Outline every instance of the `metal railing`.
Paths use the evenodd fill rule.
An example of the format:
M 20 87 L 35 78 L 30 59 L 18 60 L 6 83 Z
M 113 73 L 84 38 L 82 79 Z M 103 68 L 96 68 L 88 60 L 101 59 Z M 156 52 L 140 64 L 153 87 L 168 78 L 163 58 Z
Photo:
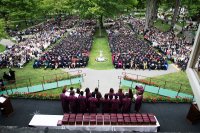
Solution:
M 41 85 L 43 90 L 45 90 L 45 89 L 44 85 L 50 83 L 56 82 L 56 87 L 59 87 L 59 81 L 65 80 L 69 80 L 71 85 L 73 84 L 72 81 L 73 78 L 80 77 L 81 79 L 78 84 L 80 84 L 80 88 L 81 86 L 81 80 L 84 81 L 84 77 L 86 76 L 86 73 L 82 73 L 82 71 L 80 70 L 76 70 L 72 71 L 64 72 L 60 73 L 44 75 L 40 77 L 40 80 L 36 81 L 32 78 L 19 78 L 15 81 L 10 81 L 8 82 L 12 82 L 5 85 L 5 90 L 7 94 L 9 94 L 8 91 L 11 91 L 12 94 L 14 94 L 14 90 L 16 91 L 20 88 L 27 88 L 27 92 L 30 92 L 30 87 L 38 85 Z
M 185 92 L 183 91 L 185 90 L 189 90 L 189 89 L 193 90 L 191 88 L 190 86 L 186 84 L 173 81 L 174 82 L 170 81 L 164 80 L 153 78 L 155 77 L 149 77 L 136 74 L 129 73 L 125 72 L 122 72 L 122 76 L 118 76 L 119 81 L 120 79 L 119 88 L 122 86 L 122 79 L 124 79 L 132 81 L 131 86 L 129 87 L 133 88 L 133 83 L 135 82 L 139 84 L 144 84 L 144 90 L 146 86 L 146 85 L 150 85 L 153 86 L 158 87 L 158 91 L 157 94 L 159 94 L 161 88 L 170 90 L 175 91 L 177 91 L 177 98 L 181 92 L 182 93 L 188 94 L 188 92 L 189 91 Z M 192 100 L 193 98 L 194 100 L 194 95 L 189 92 L 189 95 L 192 95 L 193 96 Z M 171 86 L 173 83 L 173 87 Z M 159 84 L 158 82 L 159 80 Z

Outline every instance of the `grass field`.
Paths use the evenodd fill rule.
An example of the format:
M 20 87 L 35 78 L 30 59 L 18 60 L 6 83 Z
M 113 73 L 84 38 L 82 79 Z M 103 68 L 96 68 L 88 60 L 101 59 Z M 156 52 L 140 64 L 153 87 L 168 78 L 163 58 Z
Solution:
M 183 93 L 192 94 L 192 90 L 190 85 L 189 82 L 189 81 L 185 72 L 181 71 L 179 72 L 173 73 L 159 76 L 151 78 L 151 82 L 156 84 L 167 89 L 172 90 L 179 91 Z M 146 78 L 147 81 L 150 81 L 150 78 Z M 166 84 L 165 82 L 166 80 Z M 181 87 L 181 91 L 180 89 Z
M 144 98 L 152 97 L 155 98 L 159 98 L 160 96 L 161 95 L 154 94 L 152 93 L 146 92 L 143 94 Z M 128 92 L 129 87 L 124 86 L 120 87 L 124 90 L 122 91 L 126 93 L 127 92 Z M 137 93 L 136 92 L 135 88 L 134 90 L 133 88 L 133 94 Z M 162 97 L 163 97 L 163 96 L 162 95 Z
M 13 68 L 11 69 L 15 71 L 16 79 L 17 88 L 18 87 L 30 85 L 29 78 L 30 80 L 32 85 L 41 84 L 42 80 L 43 82 L 43 77 L 44 75 L 44 80 L 54 80 L 56 79 L 56 75 L 54 74 L 57 74 L 57 77 L 61 78 L 62 76 L 63 78 L 68 76 L 69 75 L 60 69 L 55 70 L 48 69 L 44 70 L 43 68 L 39 69 L 33 69 L 32 64 L 33 66 L 33 61 L 31 61 L 23 68 L 22 69 L 18 68 Z M 10 70 L 7 68 L 3 68 L 5 69 L 0 69 L 0 77 L 3 77 L 3 74 L 4 72 L 8 72 Z M 15 84 L 10 84 L 13 85 Z
M 151 83 L 153 83 L 160 86 L 161 87 L 166 89 L 173 90 L 178 92 L 180 88 L 180 84 L 181 85 L 181 89 L 180 92 L 188 94 L 193 94 L 192 91 L 191 87 L 189 83 L 189 81 L 185 72 L 180 71 L 180 72 L 173 73 L 160 76 L 154 77 L 151 78 Z M 156 94 L 145 92 L 144 95 L 146 97 L 159 97 L 161 96 Z M 124 86 L 120 87 L 123 88 L 123 89 L 126 93 L 129 87 Z M 147 78 L 143 80 L 150 81 L 150 78 Z M 165 85 L 165 81 L 167 81 L 166 83 Z
M 161 20 L 156 20 L 158 21 L 154 22 L 154 26 L 160 30 L 164 32 L 168 31 L 170 29 L 170 25 L 166 23 Z
M 98 37 L 99 33 L 98 34 L 99 30 L 98 29 L 95 35 L 93 45 L 92 44 L 92 49 L 90 53 L 90 57 L 89 57 L 90 59 L 87 67 L 92 69 L 101 70 L 105 70 L 112 69 L 114 68 L 112 63 L 110 47 L 109 48 L 107 34 L 105 30 L 102 31 L 102 35 L 103 35 L 102 37 Z M 108 60 L 105 62 L 96 62 L 95 60 L 98 56 L 99 58 L 99 51 L 102 50 L 103 52 L 103 56 Z
M 1 44 L 0 45 L 0 52 L 6 51 L 5 50 L 5 46 Z
M 35 93 L 37 94 L 46 93 L 47 94 L 51 94 L 58 95 L 62 93 L 62 91 L 63 87 L 59 87 L 59 88 L 48 90 Z M 67 90 L 68 89 L 71 87 L 75 88 L 73 89 L 80 88 L 80 84 L 75 84 L 73 85 L 67 86 Z M 83 91 L 84 91 L 84 90 L 83 89 Z

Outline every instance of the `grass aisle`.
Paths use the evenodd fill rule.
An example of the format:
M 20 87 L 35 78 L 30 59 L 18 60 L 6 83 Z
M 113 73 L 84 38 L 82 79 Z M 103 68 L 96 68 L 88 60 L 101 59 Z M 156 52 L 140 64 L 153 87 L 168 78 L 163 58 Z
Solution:
M 0 52 L 6 51 L 5 50 L 6 47 L 4 45 L 0 44 Z
M 102 34 L 104 35 L 102 37 L 98 37 L 99 31 L 97 30 L 95 35 L 94 40 L 92 47 L 92 49 L 90 53 L 90 58 L 88 66 L 88 68 L 99 70 L 105 70 L 112 69 L 114 68 L 112 63 L 111 54 L 110 48 L 108 44 L 108 40 L 106 31 L 104 30 Z M 102 50 L 103 52 L 103 56 L 108 60 L 105 62 L 96 62 L 95 60 L 98 56 L 99 58 L 99 51 Z

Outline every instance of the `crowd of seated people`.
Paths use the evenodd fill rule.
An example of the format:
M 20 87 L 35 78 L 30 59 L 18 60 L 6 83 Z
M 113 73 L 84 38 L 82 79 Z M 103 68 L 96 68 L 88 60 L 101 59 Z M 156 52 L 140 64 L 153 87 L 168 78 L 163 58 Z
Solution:
M 127 68 L 136 69 L 140 69 L 159 70 L 167 70 L 168 66 L 165 56 L 161 54 L 156 52 L 152 46 L 148 45 L 149 44 L 145 41 L 138 39 L 133 31 L 127 27 L 121 22 L 117 23 L 116 21 L 116 23 L 113 27 L 108 30 L 107 30 L 109 37 L 109 44 L 111 49 L 112 55 L 112 61 L 115 68 L 121 68 L 125 69 Z
M 26 36 L 22 39 L 18 40 L 19 43 L 7 49 L 2 53 L 0 53 L 0 68 L 7 67 L 15 67 L 22 68 L 23 65 L 28 62 L 33 58 L 38 58 L 47 47 L 56 42 L 67 30 L 67 28 L 65 24 L 65 21 L 69 22 L 71 20 L 64 20 L 64 22 L 59 22 L 59 20 L 48 20 L 48 21 L 41 24 L 35 27 L 36 31 L 34 34 Z M 74 24 L 74 21 L 69 24 Z
M 84 67 L 88 64 L 89 58 L 89 53 L 91 49 L 92 43 L 92 37 L 94 33 L 94 27 L 90 26 L 85 26 L 87 27 L 78 27 L 69 32 L 69 34 L 60 42 L 57 45 L 46 52 L 44 52 L 42 56 L 37 60 L 36 59 L 33 65 L 33 68 L 39 68 L 41 67 L 54 69 L 61 68 L 69 68 Z
M 184 30 L 191 31 L 197 31 L 198 29 L 198 23 L 195 23 L 197 24 L 190 22 L 192 23 L 190 23 L 184 27 Z
M 141 19 L 138 19 L 131 16 L 128 20 L 128 23 L 130 23 L 134 31 L 135 32 L 139 34 L 143 34 L 144 32 L 144 30 L 145 20 Z
M 164 54 L 171 60 L 184 70 L 186 69 L 187 64 L 189 60 L 189 56 L 191 52 L 193 41 L 189 40 L 186 39 L 186 37 L 180 38 L 175 35 L 173 30 L 171 30 L 167 32 L 162 32 L 159 30 L 153 27 L 149 28 L 148 30 L 144 32 L 144 26 L 145 28 L 144 22 L 143 20 L 135 19 L 136 18 L 131 18 L 129 21 L 130 24 L 132 24 L 133 30 L 139 33 L 140 34 L 144 34 L 144 38 L 151 42 L 152 42 L 153 47 L 158 48 L 159 52 L 163 53 Z M 190 24 L 184 28 L 187 30 L 196 29 L 196 25 L 192 24 Z
M 173 31 L 163 32 L 160 31 L 155 28 L 152 28 L 146 32 L 144 38 L 152 42 L 153 46 L 159 49 L 159 51 L 165 53 L 163 54 L 167 55 L 167 58 L 171 60 L 175 63 L 181 68 L 184 70 L 186 69 L 187 64 L 189 60 L 189 58 L 192 48 L 192 42 L 189 41 L 184 38 L 180 38 L 176 37 Z
M 85 89 L 85 93 L 78 88 L 75 90 L 72 86 L 68 91 L 66 87 L 64 87 L 62 92 L 60 95 L 61 103 L 63 108 L 63 112 L 66 113 L 95 113 L 99 112 L 106 113 L 130 113 L 132 104 L 134 99 L 135 99 L 135 112 L 139 112 L 141 107 L 143 96 L 143 94 L 144 90 L 139 90 L 138 89 L 137 94 L 133 94 L 132 89 L 131 90 L 130 88 L 128 93 L 124 93 L 120 88 L 116 94 L 113 89 L 114 88 L 110 88 L 110 91 L 103 96 L 102 95 L 99 91 L 98 88 L 95 88 L 94 92 L 90 92 L 90 89 L 88 88 Z

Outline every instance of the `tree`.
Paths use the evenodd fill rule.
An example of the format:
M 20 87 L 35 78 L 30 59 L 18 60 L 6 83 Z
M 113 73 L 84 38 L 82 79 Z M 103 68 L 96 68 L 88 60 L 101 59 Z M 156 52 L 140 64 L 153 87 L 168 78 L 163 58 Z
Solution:
M 157 2 L 159 1 L 155 0 L 146 0 L 146 12 L 145 16 L 146 20 L 145 22 L 145 26 L 144 30 L 146 31 L 147 29 L 153 25 L 153 22 L 157 16 L 158 6 Z
M 0 19 L 0 39 L 3 38 L 5 38 L 7 35 L 5 31 L 5 23 L 3 19 Z
M 10 21 L 20 21 L 20 22 L 25 20 L 26 22 L 26 19 L 30 19 L 35 15 L 36 15 L 38 3 L 39 0 L 1 0 L 0 3 L 0 17 L 4 19 L 7 26 L 7 22 Z
M 79 15 L 83 18 L 94 18 L 98 20 L 100 29 L 103 28 L 103 17 L 113 17 L 113 16 L 121 14 L 128 11 L 133 8 L 133 6 L 137 5 L 137 0 L 68 0 L 68 5 L 70 5 L 71 10 L 76 10 Z
M 192 18 L 194 20 L 200 22 L 200 0 L 182 0 L 181 3 L 183 6 L 187 8 L 188 12 L 187 16 Z
M 177 20 L 177 16 L 178 18 L 180 11 L 179 13 L 180 7 L 180 0 L 175 0 L 175 3 L 173 17 L 171 23 L 171 28 L 173 28 Z

